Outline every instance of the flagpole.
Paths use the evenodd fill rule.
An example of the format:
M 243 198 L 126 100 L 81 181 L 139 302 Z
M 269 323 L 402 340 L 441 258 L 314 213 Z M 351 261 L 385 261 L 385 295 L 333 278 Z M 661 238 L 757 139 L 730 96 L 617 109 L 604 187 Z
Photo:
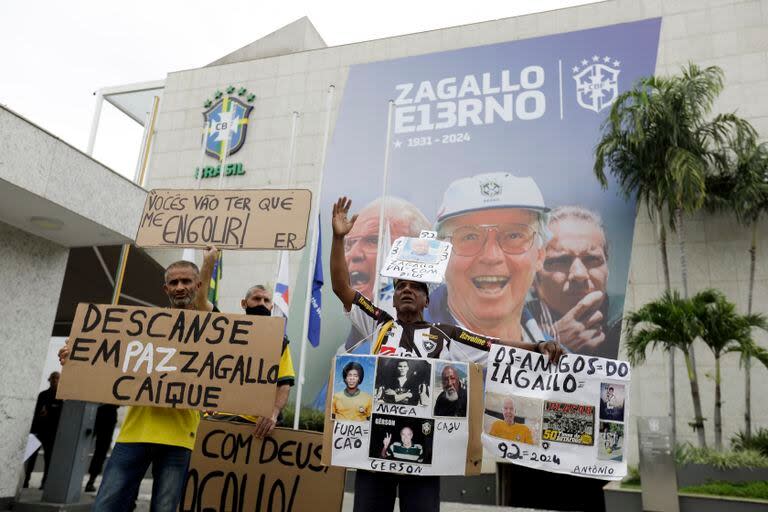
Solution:
M 296 400 L 293 429 L 298 429 L 301 409 L 301 401 L 304 379 L 306 356 L 306 350 L 308 343 L 309 316 L 311 304 L 318 239 L 319 225 L 319 211 L 321 190 L 325 166 L 331 119 L 331 115 L 335 86 L 330 84 L 326 100 L 326 117 L 318 185 L 317 192 L 314 197 L 314 206 L 311 213 L 314 225 L 312 231 L 307 278 L 306 296 L 304 309 L 299 366 L 299 372 L 296 389 Z
M 389 167 L 389 159 L 391 140 L 391 131 L 392 115 L 394 104 L 393 100 L 389 100 L 388 104 L 387 123 L 386 145 L 385 149 L 383 174 L 382 193 L 380 205 L 379 220 L 378 243 L 374 280 L 375 278 L 374 296 L 373 298 L 375 306 L 379 307 L 381 283 L 379 276 L 385 255 L 383 254 L 384 240 L 384 231 L 387 202 L 387 186 Z
M 297 123 L 299 115 L 298 111 L 293 111 L 292 116 L 291 132 L 289 144 L 289 149 L 287 171 L 288 178 L 287 181 L 288 187 L 292 187 L 293 185 L 294 164 L 295 150 L 295 140 L 297 128 Z M 277 254 L 277 267 L 275 275 L 279 278 L 282 265 L 283 255 L 284 251 L 280 250 Z M 272 291 L 276 288 L 277 283 L 276 281 Z
M 218 185 L 217 189 L 221 191 L 224 180 L 225 169 L 227 157 L 227 153 L 229 149 L 229 141 L 231 134 L 231 128 L 232 122 L 230 116 L 226 127 L 224 140 L 222 146 L 222 151 L 220 159 L 220 167 Z M 227 113 L 232 112 L 228 95 L 222 105 L 222 113 L 227 112 Z M 225 104 L 228 110 L 224 110 Z
M 204 123 L 202 137 L 202 144 L 200 157 L 198 171 L 198 175 L 196 181 L 197 189 L 201 188 L 203 177 L 203 172 L 208 138 L 210 135 L 211 128 L 213 123 L 209 120 L 208 122 Z

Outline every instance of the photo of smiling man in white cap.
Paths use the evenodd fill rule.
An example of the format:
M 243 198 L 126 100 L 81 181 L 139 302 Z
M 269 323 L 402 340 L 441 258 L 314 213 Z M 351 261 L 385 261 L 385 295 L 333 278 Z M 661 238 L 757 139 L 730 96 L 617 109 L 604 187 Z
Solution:
M 547 339 L 525 307 L 526 297 L 536 274 L 541 268 L 544 258 L 544 246 L 547 240 L 547 208 L 540 190 L 534 179 L 501 172 L 478 175 L 453 181 L 446 189 L 437 218 L 438 237 L 453 243 L 453 250 L 446 274 L 446 284 L 433 292 L 429 308 L 430 321 L 455 323 L 470 330 L 490 336 L 527 341 Z

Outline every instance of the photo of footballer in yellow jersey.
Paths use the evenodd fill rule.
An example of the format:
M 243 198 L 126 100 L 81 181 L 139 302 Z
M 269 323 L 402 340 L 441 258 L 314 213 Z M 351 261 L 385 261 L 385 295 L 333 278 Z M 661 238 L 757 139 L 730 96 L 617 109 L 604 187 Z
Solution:
M 361 389 L 365 378 L 365 365 L 369 366 L 369 376 L 372 369 L 372 358 L 351 356 L 347 362 L 343 362 L 343 358 L 338 361 L 337 374 L 334 389 L 344 388 L 332 394 L 332 410 L 333 418 L 337 420 L 358 421 L 367 421 L 371 416 L 373 399 L 372 394 Z M 339 368 L 341 372 L 341 381 L 339 381 Z M 369 382 L 368 387 L 372 387 Z

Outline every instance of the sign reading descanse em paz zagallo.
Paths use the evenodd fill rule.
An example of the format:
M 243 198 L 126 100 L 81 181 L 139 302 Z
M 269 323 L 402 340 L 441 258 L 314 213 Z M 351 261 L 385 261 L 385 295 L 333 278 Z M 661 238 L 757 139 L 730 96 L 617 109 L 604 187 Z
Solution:
M 443 281 L 451 251 L 451 243 L 428 238 L 400 237 L 395 240 L 380 272 L 381 276 L 430 283 L 442 283 Z
M 142 214 L 136 239 L 136 245 L 142 247 L 198 247 L 215 246 L 221 249 L 257 249 L 298 250 L 305 247 L 311 203 L 311 191 L 304 189 L 200 190 L 154 189 L 148 194 Z
M 321 465 L 322 433 L 277 428 L 267 437 L 257 439 L 253 425 L 204 420 L 199 425 L 196 442 L 179 508 L 179 512 L 196 512 L 202 510 L 213 512 L 238 511 L 271 512 L 300 512 L 339 511 L 342 505 L 345 475 L 345 469 Z
M 77 309 L 68 343 L 70 348 L 69 360 L 63 368 L 57 398 L 123 405 L 138 405 L 190 409 L 213 409 L 268 417 L 273 411 L 279 361 L 282 347 L 284 320 L 279 318 L 192 311 L 177 309 L 81 304 Z
M 462 475 L 479 473 L 482 451 L 479 434 L 482 411 L 482 371 L 478 365 L 432 359 L 358 355 L 339 355 L 335 358 L 330 389 L 334 390 L 327 399 L 323 460 L 325 464 L 380 472 L 421 475 Z
M 619 480 L 627 474 L 625 447 L 631 370 L 629 364 L 623 361 L 572 354 L 565 354 L 557 364 L 551 363 L 541 354 L 494 344 L 489 354 L 486 385 L 483 445 L 501 462 L 508 462 L 549 471 L 610 480 Z

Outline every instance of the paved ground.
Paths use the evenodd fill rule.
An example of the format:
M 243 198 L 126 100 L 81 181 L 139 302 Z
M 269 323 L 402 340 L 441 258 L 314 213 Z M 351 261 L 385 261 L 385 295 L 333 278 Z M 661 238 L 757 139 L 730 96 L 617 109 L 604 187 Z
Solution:
M 444 502 L 441 506 L 441 512 L 545 512 L 540 510 L 516 508 L 474 505 L 459 503 L 452 503 Z M 137 505 L 136 512 L 150 512 L 149 504 L 151 497 L 151 493 L 152 479 L 145 479 L 142 482 Z M 22 499 L 27 500 L 39 500 L 43 491 L 38 490 L 42 473 L 32 473 L 30 484 L 30 489 L 25 489 L 22 494 Z M 345 493 L 342 512 L 352 512 L 353 497 L 352 493 Z M 84 500 L 92 500 L 94 495 L 84 495 Z M 396 504 L 395 511 L 399 510 Z M 98 486 L 99 480 L 96 481 Z M 83 484 L 85 484 L 85 478 Z

